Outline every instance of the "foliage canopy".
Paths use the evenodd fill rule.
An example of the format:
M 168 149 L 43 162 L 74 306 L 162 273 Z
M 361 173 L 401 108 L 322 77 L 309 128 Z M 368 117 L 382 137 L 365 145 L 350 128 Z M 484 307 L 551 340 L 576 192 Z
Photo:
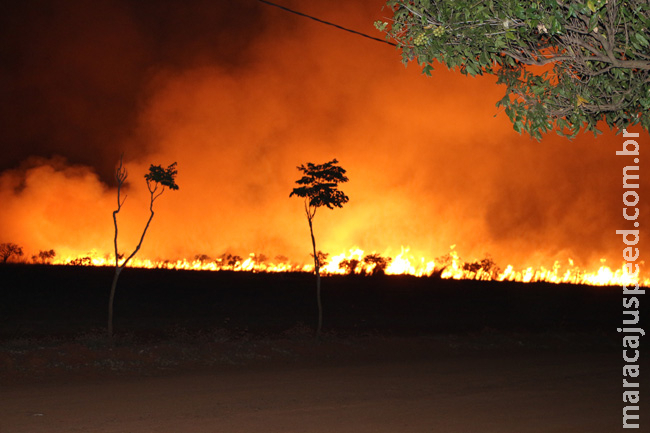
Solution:
M 8 242 L 10 243 L 0 243 L 0 261 L 3 263 L 7 263 L 9 259 L 13 256 L 19 257 L 23 256 L 23 251 L 22 247 L 16 244 Z
M 326 206 L 330 209 L 336 207 L 340 208 L 350 200 L 342 191 L 338 190 L 338 184 L 349 181 L 345 174 L 346 170 L 337 165 L 338 161 L 334 159 L 323 164 L 317 164 L 309 163 L 301 165 L 297 167 L 299 171 L 303 172 L 303 177 L 295 182 L 301 186 L 293 189 L 289 196 L 296 196 L 305 198 L 308 216 L 311 212 L 312 217 L 318 207 Z
M 152 185 L 159 184 L 172 190 L 178 190 L 179 188 L 175 182 L 175 178 L 177 174 L 176 162 L 174 162 L 166 168 L 166 169 L 159 165 L 150 164 L 149 172 L 144 176 L 151 191 Z
M 582 130 L 598 134 L 597 122 L 603 121 L 611 128 L 621 129 L 638 124 L 650 131 L 650 2 L 646 0 L 589 0 L 585 1 L 535 0 L 524 2 L 516 0 L 388 0 L 387 4 L 393 14 L 391 23 L 377 21 L 375 26 L 396 42 L 402 53 L 404 64 L 415 59 L 423 68 L 423 73 L 430 75 L 436 61 L 469 76 L 492 74 L 497 77 L 497 83 L 506 85 L 506 95 L 496 104 L 504 109 L 517 132 L 526 132 L 538 140 L 547 132 L 554 130 L 559 134 L 574 137 Z

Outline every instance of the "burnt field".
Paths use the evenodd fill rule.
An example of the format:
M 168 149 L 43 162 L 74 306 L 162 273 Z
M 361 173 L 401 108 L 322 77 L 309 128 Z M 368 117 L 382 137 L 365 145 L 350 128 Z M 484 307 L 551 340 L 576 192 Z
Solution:
M 484 331 L 539 333 L 577 332 L 615 337 L 622 320 L 622 296 L 620 287 L 595 287 L 563 284 L 444 280 L 406 276 L 329 276 L 322 279 L 322 294 L 324 313 L 324 331 L 347 335 L 377 334 L 399 336 L 414 336 L 475 333 Z M 163 336 L 173 330 L 183 329 L 192 332 L 220 329 L 230 332 L 257 335 L 274 335 L 300 325 L 314 328 L 317 316 L 314 279 L 312 275 L 300 273 L 259 274 L 243 272 L 186 271 L 126 268 L 120 277 L 115 300 L 115 332 L 147 336 Z M 35 265 L 0 265 L 1 296 L 0 311 L 0 339 L 51 336 L 62 337 L 105 328 L 109 290 L 113 272 L 112 268 Z M 649 316 L 648 304 L 641 300 L 641 318 Z

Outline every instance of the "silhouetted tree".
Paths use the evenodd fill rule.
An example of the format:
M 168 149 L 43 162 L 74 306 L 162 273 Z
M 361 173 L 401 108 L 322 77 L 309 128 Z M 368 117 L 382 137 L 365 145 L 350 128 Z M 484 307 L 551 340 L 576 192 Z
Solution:
M 463 270 L 471 274 L 473 274 L 473 278 L 476 279 L 481 275 L 486 275 L 489 279 L 493 279 L 497 276 L 500 271 L 500 269 L 496 264 L 492 258 L 488 255 L 483 259 L 479 261 L 467 262 L 463 264 Z
M 258 254 L 252 253 L 254 254 L 250 254 L 248 259 L 252 265 L 248 267 L 248 271 L 249 270 L 253 272 L 258 272 L 264 268 L 266 261 L 267 263 L 268 257 L 264 254 Z
M 450 252 L 444 255 L 436 258 L 433 261 L 437 264 L 431 276 L 434 278 L 441 278 L 443 273 L 447 268 L 453 264 L 454 258 Z
M 495 279 L 501 271 L 501 269 L 489 255 L 480 261 L 483 272 L 489 275 L 491 279 Z
M 473 279 L 476 279 L 478 276 L 478 272 L 481 268 L 481 266 L 480 262 L 476 261 L 472 262 L 465 262 L 462 267 L 463 270 L 473 275 Z
M 227 259 L 227 265 L 233 269 L 234 270 L 237 265 L 242 263 L 242 257 L 238 255 L 234 255 L 228 254 Z
M 357 268 L 360 262 L 360 260 L 356 259 L 343 259 L 339 264 L 339 268 L 345 270 L 345 271 L 347 275 L 351 275 L 355 274 Z
M 197 254 L 196 256 L 195 254 L 194 260 L 204 263 L 210 262 L 213 260 L 206 254 Z
M 252 258 L 256 268 L 266 263 L 268 259 L 268 257 L 264 254 L 257 254 L 252 257 Z
M 11 243 L 0 243 L 0 258 L 3 264 L 7 263 L 11 257 L 23 257 L 23 252 L 22 247 L 18 246 L 17 244 Z
M 175 162 L 166 168 L 159 166 L 150 165 L 149 172 L 144 176 L 146 181 L 147 187 L 150 193 L 150 203 L 149 205 L 150 215 L 144 228 L 138 244 L 130 255 L 120 263 L 123 255 L 119 253 L 117 240 L 118 234 L 117 214 L 119 213 L 127 197 L 121 198 L 121 190 L 128 175 L 126 170 L 123 166 L 123 155 L 122 155 L 116 172 L 117 188 L 117 209 L 113 211 L 115 271 L 111 287 L 108 308 L 108 335 L 111 346 L 113 345 L 113 309 L 114 299 L 117 283 L 121 272 L 140 249 L 147 231 L 154 216 L 154 212 L 153 208 L 155 200 L 162 195 L 166 187 L 173 191 L 179 188 L 175 181 L 177 173 Z
M 243 260 L 241 256 L 233 254 L 228 253 L 224 253 L 215 261 L 220 267 L 222 269 L 226 268 L 230 268 L 231 270 L 235 270 L 236 266 L 241 264 Z
M 377 253 L 373 253 L 375 254 L 366 255 L 363 260 L 368 265 L 374 265 L 370 274 L 374 276 L 377 275 L 384 275 L 386 269 L 389 265 L 393 258 L 387 257 L 383 257 Z
M 318 260 L 320 267 L 324 267 L 328 265 L 329 263 L 328 256 L 329 258 L 329 253 L 326 253 L 319 250 L 317 253 L 318 257 Z M 309 255 L 313 258 L 315 256 L 312 254 Z
M 52 249 L 50 250 L 43 250 L 39 251 L 38 258 L 39 256 L 40 262 L 44 264 L 48 262 L 56 256 L 56 252 Z
M 313 222 L 317 209 L 324 206 L 330 209 L 337 207 L 341 208 L 350 198 L 338 189 L 338 184 L 349 181 L 343 168 L 337 165 L 338 161 L 334 159 L 326 163 L 317 165 L 312 163 L 296 167 L 303 173 L 303 177 L 295 182 L 300 186 L 292 190 L 290 197 L 295 195 L 304 199 L 304 207 L 309 226 L 313 250 L 314 268 L 316 279 L 317 304 L 318 308 L 318 323 L 316 333 L 320 335 L 322 327 L 321 277 L 320 279 L 321 253 L 317 251 L 313 228 Z
M 69 265 L 74 266 L 90 266 L 92 265 L 92 261 L 91 257 L 87 256 L 83 257 L 79 257 L 72 260 L 68 263 Z

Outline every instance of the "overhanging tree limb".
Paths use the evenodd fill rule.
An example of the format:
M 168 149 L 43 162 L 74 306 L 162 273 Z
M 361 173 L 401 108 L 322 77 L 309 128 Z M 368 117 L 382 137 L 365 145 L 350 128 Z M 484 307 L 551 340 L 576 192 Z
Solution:
M 517 94 L 517 98 L 503 98 L 497 105 L 505 107 L 516 131 L 526 131 L 536 139 L 553 129 L 563 135 L 574 136 L 582 129 L 598 133 L 597 123 L 604 122 L 611 128 L 621 129 L 638 124 L 650 130 L 650 32 L 650 1 L 587 0 L 583 1 L 534 0 L 530 2 L 449 0 L 389 0 L 387 4 L 393 13 L 391 22 L 376 22 L 376 26 L 387 33 L 387 38 L 397 41 L 405 63 L 414 60 L 423 66 L 423 72 L 429 75 L 438 62 L 467 75 L 493 74 L 498 77 L 497 83 L 507 85 L 506 96 Z M 533 74 L 534 67 L 553 67 Z

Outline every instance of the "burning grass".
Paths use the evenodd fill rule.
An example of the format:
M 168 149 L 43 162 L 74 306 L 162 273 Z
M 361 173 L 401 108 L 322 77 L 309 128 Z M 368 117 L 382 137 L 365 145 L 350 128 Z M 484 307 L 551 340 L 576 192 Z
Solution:
M 586 270 L 574 265 L 573 260 L 569 259 L 564 264 L 557 260 L 549 267 L 530 267 L 523 269 L 516 269 L 511 264 L 501 269 L 489 255 L 483 259 L 466 262 L 461 259 L 453 247 L 448 254 L 432 260 L 412 255 L 408 248 L 402 247 L 401 252 L 393 257 L 374 252 L 368 253 L 358 248 L 353 248 L 346 252 L 328 258 L 320 270 L 321 275 L 348 275 L 352 274 L 368 276 L 379 275 L 408 275 L 422 277 L 438 277 L 443 279 L 524 282 L 539 282 L 579 284 L 598 286 L 608 286 L 633 285 L 638 282 L 641 286 L 650 287 L 650 278 L 632 278 L 627 274 L 623 262 L 619 268 L 611 268 L 602 260 L 599 268 L 592 270 Z M 291 262 L 285 257 L 279 256 L 272 260 L 263 255 L 251 253 L 246 259 L 238 255 L 224 254 L 214 259 L 204 254 L 195 256 L 193 260 L 181 259 L 173 261 L 169 260 L 133 259 L 130 266 L 138 268 L 207 271 L 228 271 L 262 273 L 300 272 L 314 273 L 313 264 L 304 264 Z M 83 257 L 70 257 L 53 260 L 54 264 L 81 266 L 113 266 L 112 259 L 91 254 Z

